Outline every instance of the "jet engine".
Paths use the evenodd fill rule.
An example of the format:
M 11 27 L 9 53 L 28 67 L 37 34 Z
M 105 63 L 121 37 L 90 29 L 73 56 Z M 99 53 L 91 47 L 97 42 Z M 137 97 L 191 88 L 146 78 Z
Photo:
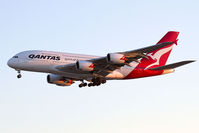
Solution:
M 59 86 L 69 86 L 73 84 L 75 82 L 73 80 L 64 78 L 63 76 L 53 74 L 49 74 L 48 76 L 47 74 L 47 82 L 53 84 L 55 84 Z
M 126 60 L 124 55 L 122 54 L 113 53 L 109 53 L 107 56 L 107 61 L 110 63 L 117 64 L 121 64 L 125 63 L 125 59 Z
M 92 62 L 88 61 L 84 61 L 80 60 L 82 61 L 77 61 L 76 64 L 76 68 L 83 71 L 89 71 L 89 72 L 94 70 L 94 64 Z

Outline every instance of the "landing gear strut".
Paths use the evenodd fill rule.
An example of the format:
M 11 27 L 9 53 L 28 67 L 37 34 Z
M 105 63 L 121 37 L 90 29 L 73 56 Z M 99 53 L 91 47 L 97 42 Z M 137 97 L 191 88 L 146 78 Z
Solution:
M 22 77 L 21 72 L 20 70 L 17 70 L 18 73 L 17 78 L 21 78 Z

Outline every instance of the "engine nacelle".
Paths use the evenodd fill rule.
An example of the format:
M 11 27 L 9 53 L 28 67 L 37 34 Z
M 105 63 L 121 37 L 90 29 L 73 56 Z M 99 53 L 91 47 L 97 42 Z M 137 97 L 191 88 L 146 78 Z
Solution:
M 126 59 L 125 60 L 125 56 L 122 54 L 113 53 L 109 53 L 107 56 L 107 60 L 109 63 L 118 64 L 124 64 Z
M 55 84 L 59 86 L 69 86 L 73 84 L 75 82 L 73 80 L 64 78 L 65 77 L 53 74 L 49 74 L 48 76 L 47 74 L 47 82 L 53 84 Z
M 86 61 L 80 60 L 81 61 L 77 61 L 76 64 L 76 68 L 83 71 L 93 71 L 94 69 L 94 64 L 91 62 L 90 61 Z

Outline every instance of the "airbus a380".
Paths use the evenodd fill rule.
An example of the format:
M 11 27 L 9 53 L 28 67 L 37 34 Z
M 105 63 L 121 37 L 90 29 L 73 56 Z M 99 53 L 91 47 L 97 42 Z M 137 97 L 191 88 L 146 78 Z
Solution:
M 107 80 L 115 80 L 132 79 L 160 75 L 174 72 L 175 68 L 195 61 L 191 60 L 183 61 L 167 65 L 165 65 L 173 47 L 176 43 L 177 46 L 177 39 L 179 32 L 170 31 L 155 45 L 150 46 L 134 50 L 123 52 L 108 53 L 107 56 L 103 57 L 86 55 L 66 53 L 46 51 L 33 50 L 21 52 L 12 57 L 8 62 L 8 66 L 18 71 L 17 77 L 21 79 L 21 71 L 23 70 L 28 71 L 48 73 L 47 78 L 47 83 L 55 84 L 61 86 L 68 86 L 72 85 L 76 81 L 81 81 L 78 87 L 93 86 L 98 86 L 102 84 L 106 83 Z

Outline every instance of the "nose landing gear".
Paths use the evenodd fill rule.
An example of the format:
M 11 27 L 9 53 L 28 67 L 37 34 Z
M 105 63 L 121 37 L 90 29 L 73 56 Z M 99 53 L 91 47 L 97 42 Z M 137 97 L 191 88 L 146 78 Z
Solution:
M 20 70 L 17 70 L 18 74 L 17 77 L 18 79 L 22 77 L 21 72 Z

